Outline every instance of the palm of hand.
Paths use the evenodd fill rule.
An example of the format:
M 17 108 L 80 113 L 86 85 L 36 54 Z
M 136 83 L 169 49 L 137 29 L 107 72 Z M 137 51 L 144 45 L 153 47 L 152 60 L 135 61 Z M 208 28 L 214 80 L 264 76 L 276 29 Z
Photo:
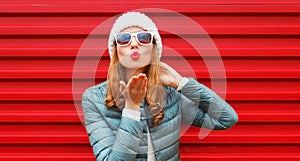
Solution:
M 137 109 L 139 109 L 139 107 L 144 98 L 147 91 L 147 78 L 145 74 L 141 73 L 141 74 L 132 77 L 129 81 L 127 85 L 122 81 L 120 81 L 120 91 L 123 96 L 124 96 L 125 100 L 125 107 Z

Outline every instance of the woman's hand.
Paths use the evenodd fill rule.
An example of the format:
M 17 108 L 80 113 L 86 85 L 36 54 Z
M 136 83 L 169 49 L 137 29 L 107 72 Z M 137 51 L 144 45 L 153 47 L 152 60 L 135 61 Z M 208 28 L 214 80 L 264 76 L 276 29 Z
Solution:
M 139 75 L 131 77 L 131 78 L 126 86 L 124 82 L 125 81 L 120 81 L 120 90 L 125 99 L 125 108 L 128 108 L 134 110 L 140 110 L 140 105 L 142 102 L 146 94 L 147 90 L 147 78 L 145 74 L 141 73 Z
M 161 71 L 160 78 L 163 84 L 165 84 L 165 85 L 173 87 L 177 89 L 179 85 L 180 82 L 182 81 L 183 77 L 171 67 L 165 63 L 161 62 L 160 61 Z

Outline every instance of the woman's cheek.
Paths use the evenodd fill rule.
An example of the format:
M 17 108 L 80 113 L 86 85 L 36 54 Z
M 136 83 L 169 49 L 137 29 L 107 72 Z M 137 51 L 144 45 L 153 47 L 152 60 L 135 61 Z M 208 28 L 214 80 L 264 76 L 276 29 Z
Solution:
M 121 47 L 117 46 L 117 52 L 118 56 L 123 56 L 125 52 L 124 49 L 124 47 Z
M 140 53 L 141 52 L 146 55 L 151 55 L 152 53 L 153 46 L 152 45 L 150 46 L 144 46 L 144 47 L 140 49 Z
M 148 63 L 152 62 L 151 61 L 153 51 L 153 47 L 150 47 L 149 49 L 148 47 L 147 54 Z
M 117 47 L 117 54 L 120 61 L 127 55 L 125 54 L 129 52 L 125 49 L 127 48 L 121 47 Z

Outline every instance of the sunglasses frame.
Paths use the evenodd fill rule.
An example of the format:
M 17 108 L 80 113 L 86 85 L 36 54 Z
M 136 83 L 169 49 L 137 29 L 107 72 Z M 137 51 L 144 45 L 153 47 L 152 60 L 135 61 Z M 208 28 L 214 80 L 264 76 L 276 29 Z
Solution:
M 118 46 L 126 46 L 130 44 L 134 36 L 136 38 L 137 42 L 141 45 L 151 45 L 153 43 L 154 35 L 153 33 L 145 31 L 141 31 L 141 32 L 132 33 L 128 32 L 121 32 L 114 35 L 115 41 Z M 127 33 L 131 35 L 130 41 L 126 44 L 123 45 L 118 43 L 117 40 L 117 35 L 120 34 L 124 34 L 122 33 Z M 145 44 L 141 43 L 137 37 L 137 35 L 140 33 L 149 33 L 151 36 L 151 41 L 147 44 Z

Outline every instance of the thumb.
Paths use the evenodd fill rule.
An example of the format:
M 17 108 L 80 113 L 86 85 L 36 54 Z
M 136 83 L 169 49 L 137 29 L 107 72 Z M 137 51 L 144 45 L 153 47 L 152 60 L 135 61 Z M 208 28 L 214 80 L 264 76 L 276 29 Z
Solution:
M 119 89 L 122 94 L 122 91 L 124 91 L 126 87 L 125 82 L 121 80 L 120 82 L 119 80 L 120 86 L 120 88 Z

